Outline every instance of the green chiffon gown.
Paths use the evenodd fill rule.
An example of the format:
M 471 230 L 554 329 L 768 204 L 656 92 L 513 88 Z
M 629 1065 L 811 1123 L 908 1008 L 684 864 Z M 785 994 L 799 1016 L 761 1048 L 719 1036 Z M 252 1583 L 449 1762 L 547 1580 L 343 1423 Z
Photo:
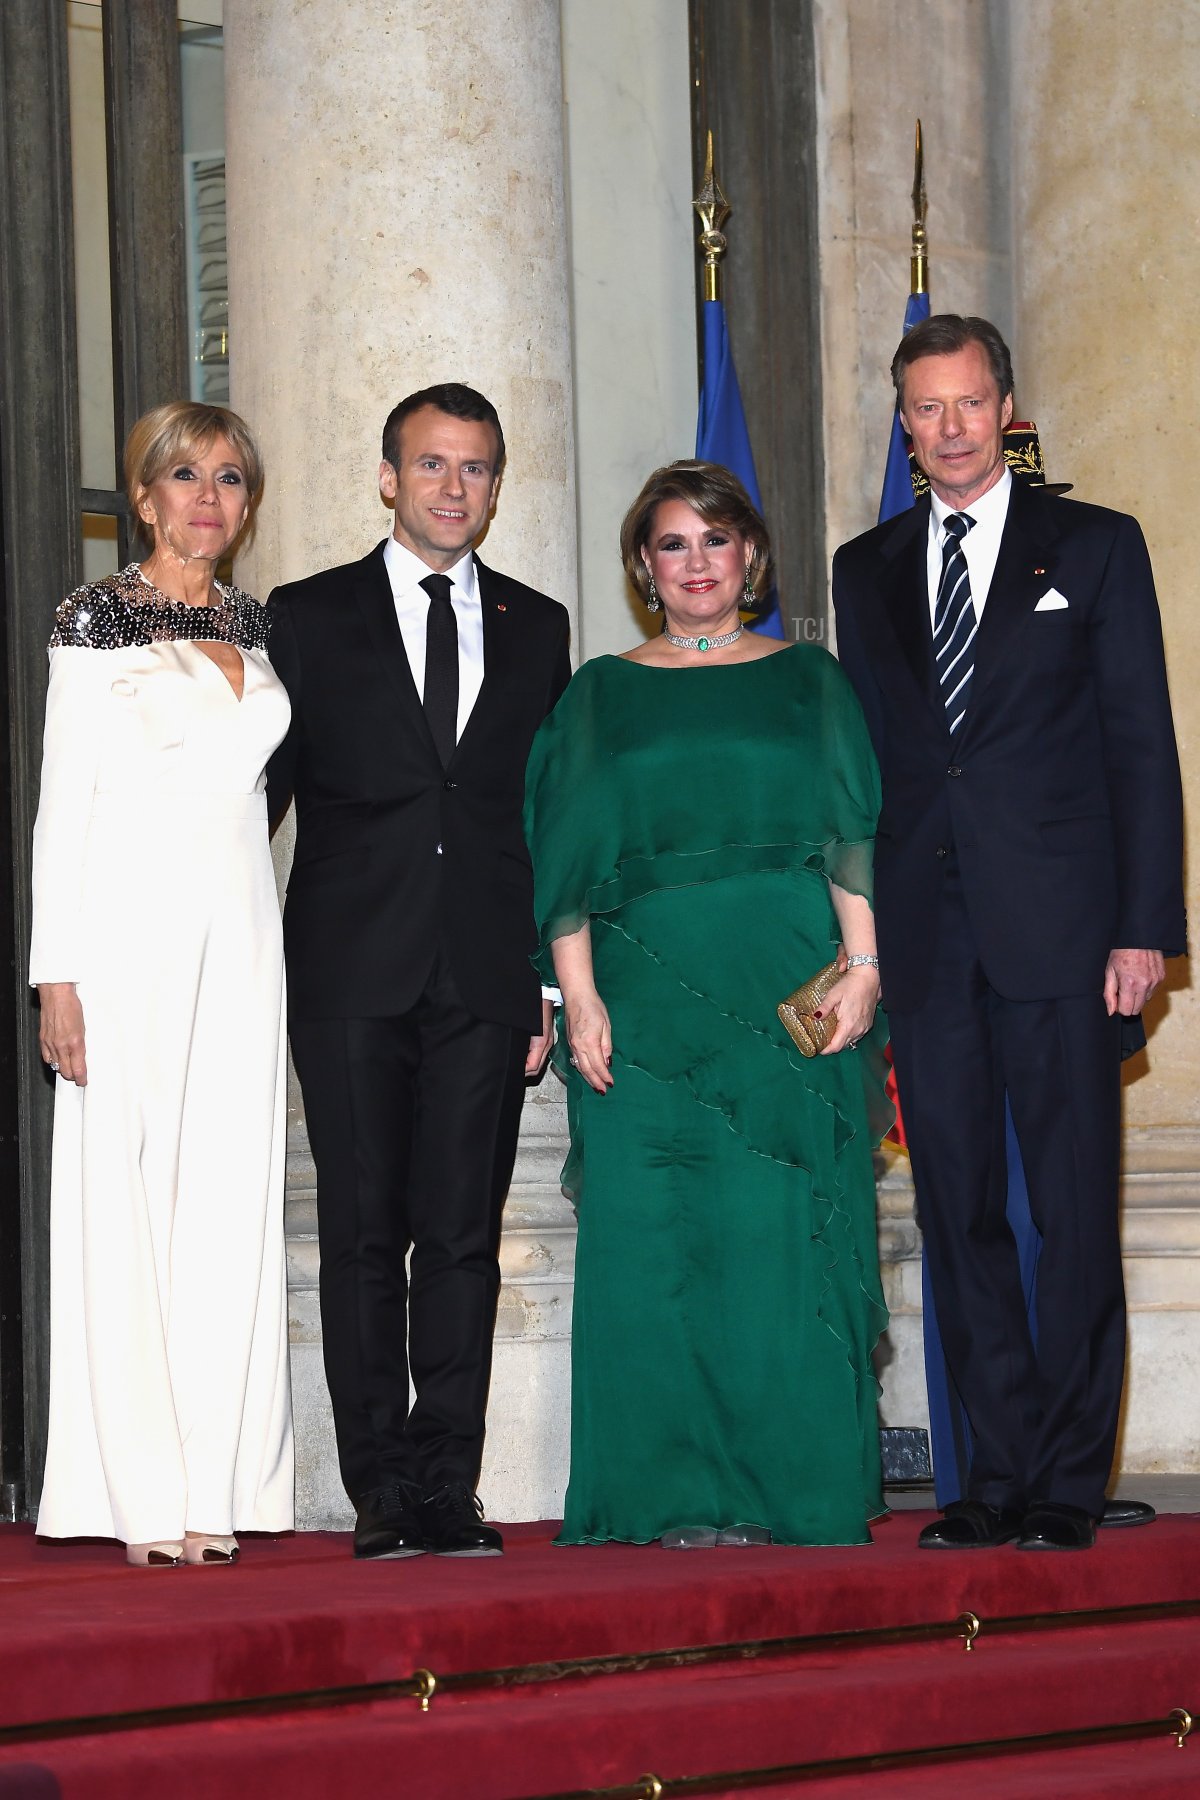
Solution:
M 549 943 L 590 919 L 596 986 L 612 1017 L 614 1088 L 598 1096 L 556 1052 L 567 1086 L 572 1149 L 562 1179 L 579 1210 L 573 1329 L 571 1471 L 560 1543 L 647 1542 L 676 1527 L 765 1526 L 779 1544 L 867 1543 L 869 1519 L 883 1509 L 872 1349 L 887 1323 L 878 1269 L 872 1148 L 888 1125 L 882 1017 L 856 1052 L 805 1060 L 776 1017 L 778 1002 L 832 958 L 839 936 L 828 881 L 868 898 L 879 778 L 858 703 L 836 660 L 817 646 L 796 646 L 753 662 L 669 670 L 606 655 L 582 667 L 534 742 L 526 787 L 542 973 L 553 980 Z

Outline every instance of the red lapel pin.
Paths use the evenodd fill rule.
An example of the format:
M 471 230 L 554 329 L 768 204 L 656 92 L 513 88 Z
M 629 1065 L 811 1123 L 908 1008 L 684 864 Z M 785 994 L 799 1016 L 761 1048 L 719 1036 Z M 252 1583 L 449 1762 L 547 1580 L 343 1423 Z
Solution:
M 502 603 L 496 603 L 496 611 L 503 613 L 507 611 L 506 604 Z

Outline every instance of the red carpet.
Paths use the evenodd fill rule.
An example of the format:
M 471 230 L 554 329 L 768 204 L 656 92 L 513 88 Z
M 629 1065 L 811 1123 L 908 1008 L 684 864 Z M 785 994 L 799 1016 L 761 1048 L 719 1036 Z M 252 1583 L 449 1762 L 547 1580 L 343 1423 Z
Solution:
M 975 1743 L 1167 1717 L 1174 1707 L 1200 1708 L 1200 1616 L 1076 1623 L 1050 1630 L 988 1632 L 989 1618 L 1200 1601 L 1200 1517 L 1166 1517 L 1147 1529 L 1102 1533 L 1096 1551 L 1080 1555 L 915 1552 L 920 1515 L 903 1514 L 879 1527 L 870 1549 L 665 1552 L 654 1546 L 554 1549 L 551 1526 L 509 1527 L 505 1559 L 354 1564 L 343 1535 L 248 1540 L 236 1570 L 131 1571 L 111 1544 L 40 1545 L 25 1527 L 0 1528 L 0 1799 L 276 1795 L 303 1800 L 365 1789 L 423 1800 L 515 1800 L 631 1782 L 651 1769 L 663 1779 Z M 969 1609 L 985 1624 L 970 1656 L 954 1640 L 810 1648 L 796 1654 L 437 1695 L 427 1716 L 409 1698 L 279 1709 L 253 1715 L 5 1742 L 4 1727 L 406 1679 L 420 1666 L 441 1675 L 546 1661 L 946 1621 Z M 1181 1752 L 1164 1735 L 1152 1740 L 816 1778 L 741 1791 L 837 1797 L 960 1794 L 965 1780 L 976 1796 L 1200 1794 L 1200 1734 Z

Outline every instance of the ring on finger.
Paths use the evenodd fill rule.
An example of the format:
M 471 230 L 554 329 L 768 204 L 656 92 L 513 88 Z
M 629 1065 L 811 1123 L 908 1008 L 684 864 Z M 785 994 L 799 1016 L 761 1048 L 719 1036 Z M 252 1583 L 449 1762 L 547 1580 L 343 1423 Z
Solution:
M 852 1050 L 855 1050 L 859 1047 L 860 1039 L 856 1038 L 848 1039 L 847 1047 Z
M 577 1056 L 572 1053 L 569 1057 L 569 1062 L 571 1067 L 578 1068 L 579 1065 Z
M 52 1071 L 56 1074 L 60 1072 L 60 1065 L 58 1061 L 51 1061 L 49 1065 Z

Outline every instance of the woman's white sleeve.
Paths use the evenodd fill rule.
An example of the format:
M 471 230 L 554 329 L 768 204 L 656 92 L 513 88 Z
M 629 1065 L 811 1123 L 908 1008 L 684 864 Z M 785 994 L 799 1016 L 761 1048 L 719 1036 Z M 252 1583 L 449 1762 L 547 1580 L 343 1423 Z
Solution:
M 102 651 L 75 646 L 51 648 L 39 807 L 33 834 L 32 898 L 33 906 L 29 983 L 76 982 L 82 975 L 84 861 L 100 756 L 104 707 L 110 684 L 107 658 Z

